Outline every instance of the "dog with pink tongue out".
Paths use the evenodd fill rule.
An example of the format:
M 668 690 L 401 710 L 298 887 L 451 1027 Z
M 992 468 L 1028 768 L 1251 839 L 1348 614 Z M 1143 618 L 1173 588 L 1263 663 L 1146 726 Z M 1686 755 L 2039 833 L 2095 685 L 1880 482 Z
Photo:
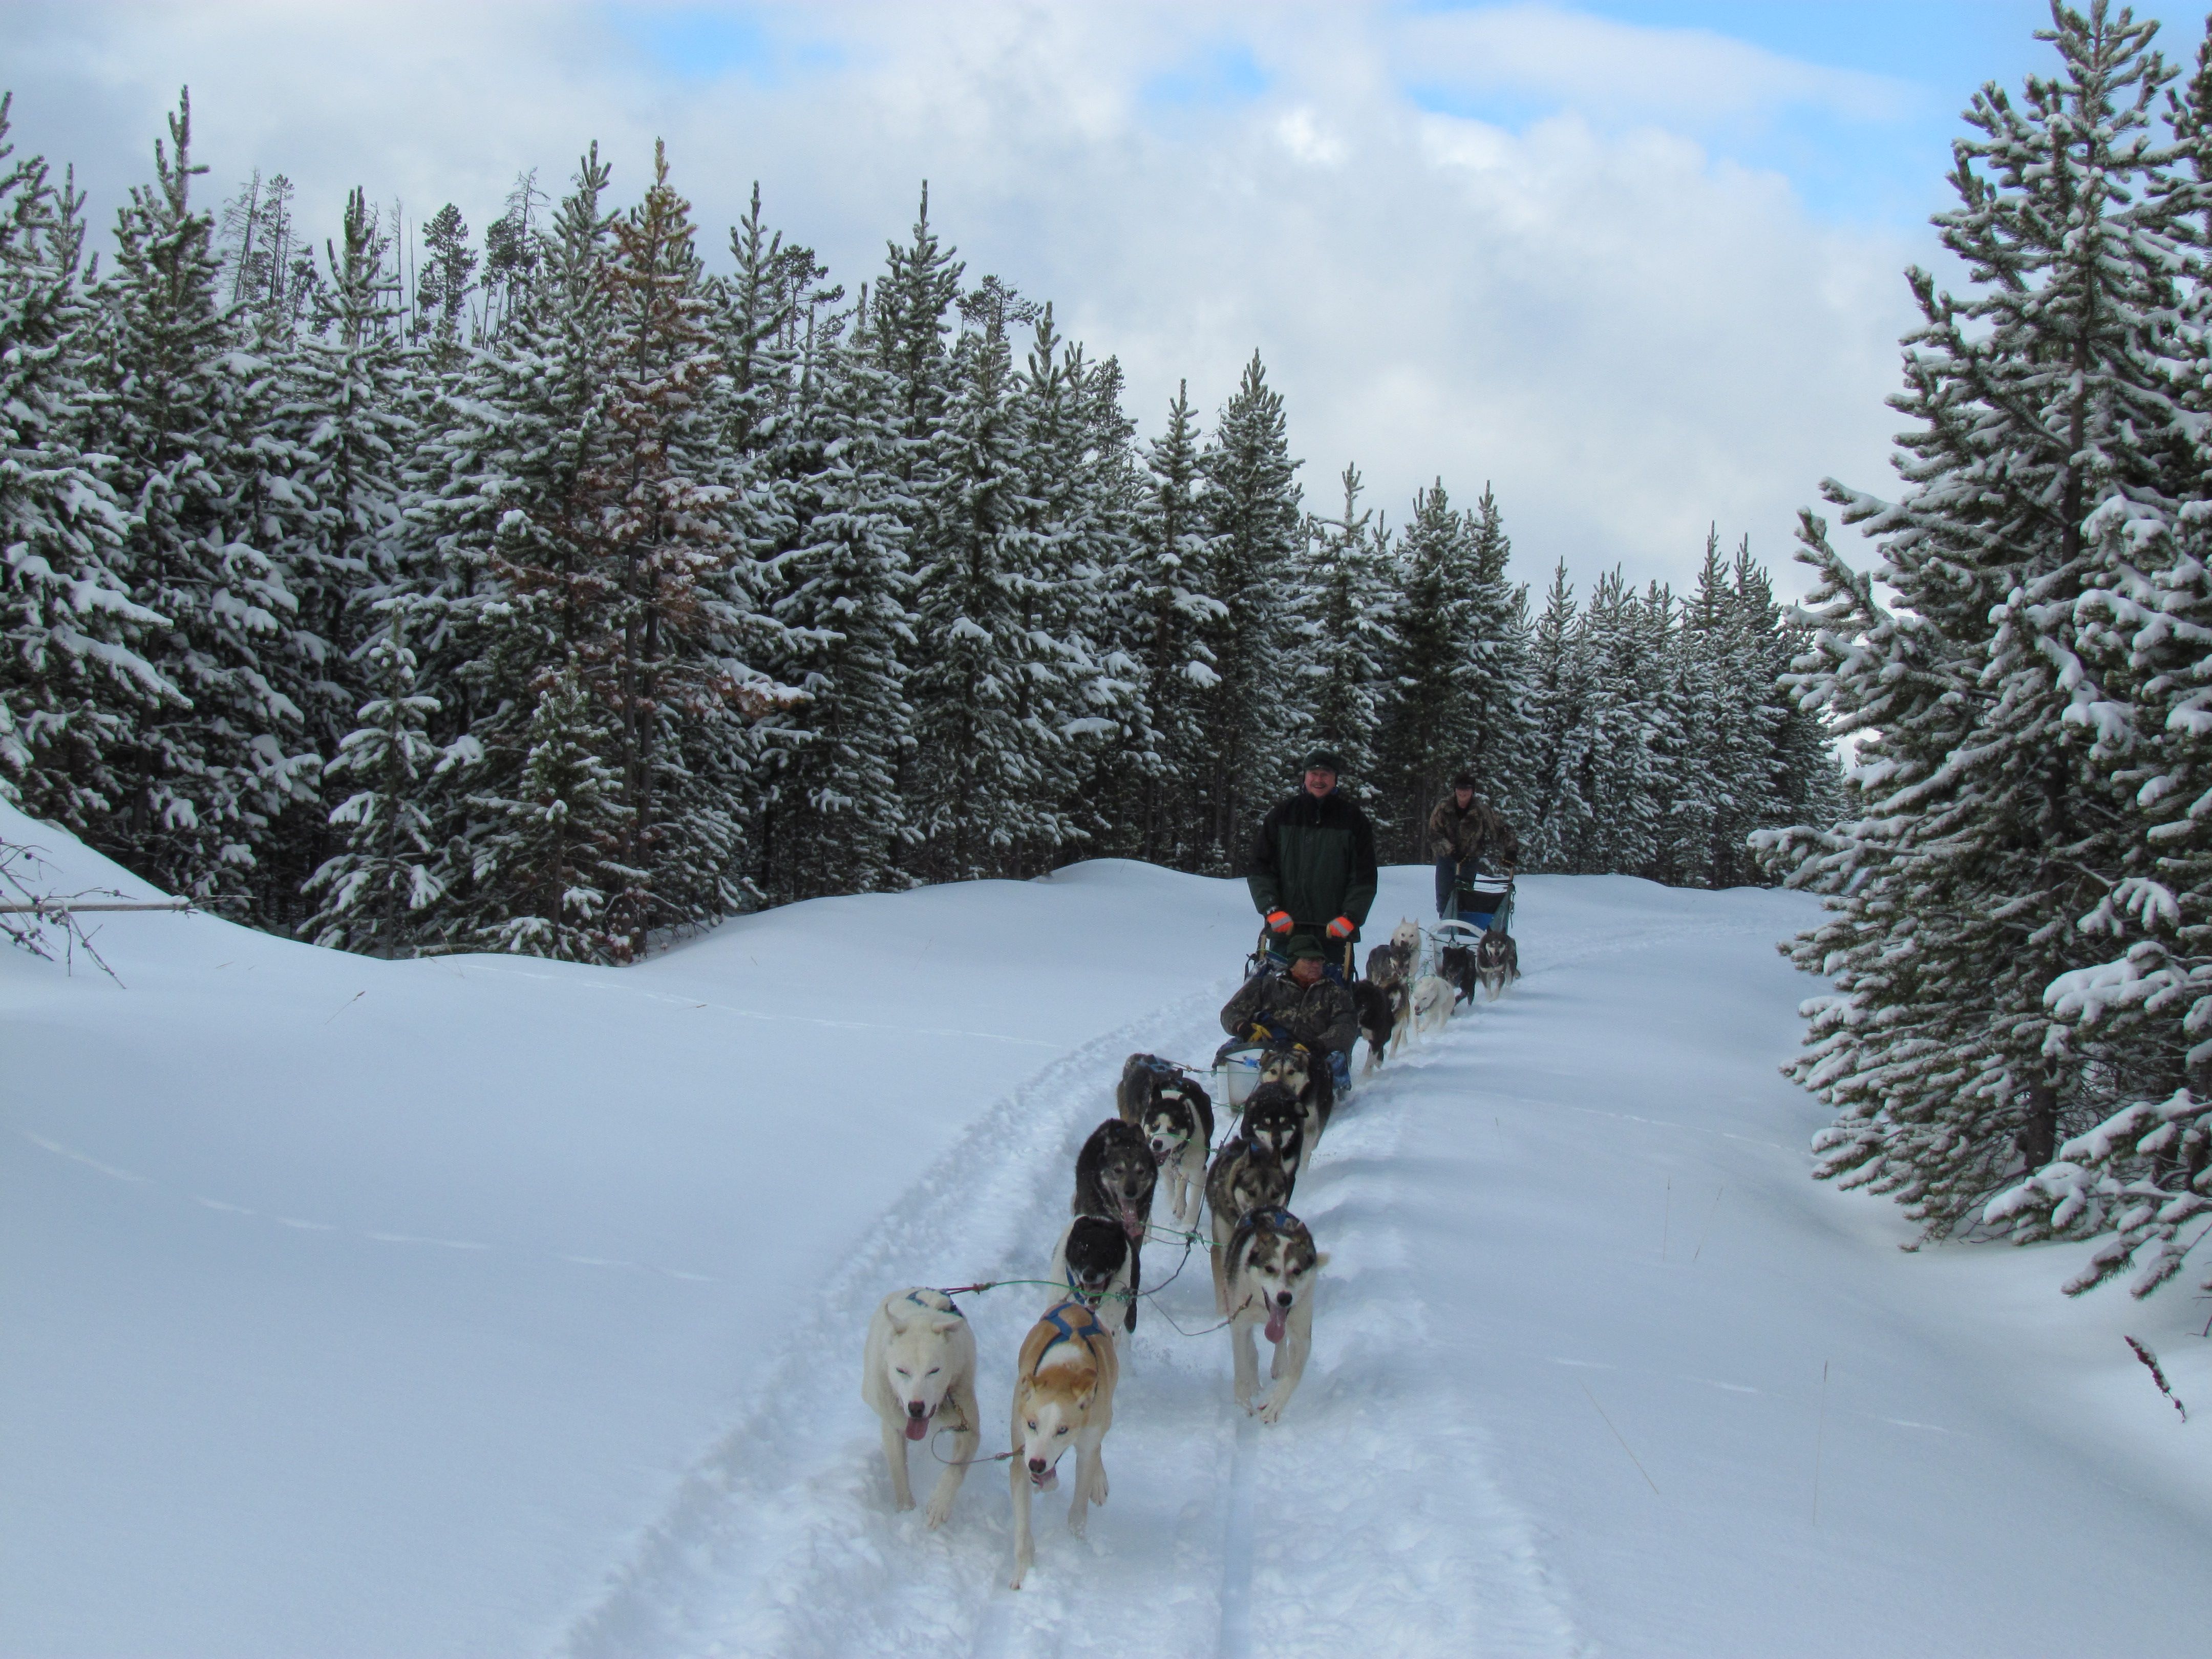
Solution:
M 861 1396 L 882 1420 L 882 1441 L 897 1510 L 914 1508 L 907 1460 L 911 1442 L 927 1442 L 941 1430 L 952 1435 L 945 1466 L 927 1508 L 927 1526 L 934 1529 L 945 1522 L 981 1440 L 981 1421 L 975 1395 L 976 1349 L 972 1330 L 951 1298 L 942 1291 L 920 1287 L 894 1292 L 881 1302 L 871 1321 L 865 1351 Z
M 1300 1381 L 1311 1346 L 1312 1297 L 1319 1268 L 1327 1264 L 1328 1255 L 1318 1252 L 1306 1224 L 1280 1206 L 1265 1206 L 1250 1210 L 1239 1219 L 1226 1248 L 1224 1270 L 1235 1374 L 1235 1400 L 1266 1423 L 1276 1422 Z M 1257 1376 L 1255 1327 L 1261 1328 L 1274 1349 L 1270 1371 L 1273 1384 L 1267 1396 L 1255 1405 Z

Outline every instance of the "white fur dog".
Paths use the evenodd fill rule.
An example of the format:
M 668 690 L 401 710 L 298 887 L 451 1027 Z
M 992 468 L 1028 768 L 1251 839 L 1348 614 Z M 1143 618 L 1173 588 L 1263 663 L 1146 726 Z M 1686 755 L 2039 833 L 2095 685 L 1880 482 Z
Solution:
M 1080 1301 L 1068 1300 L 1048 1309 L 1024 1340 L 1019 1357 L 1011 1415 L 1009 1478 L 1014 1511 L 1015 1565 L 1009 1587 L 1019 1590 L 1036 1556 L 1030 1516 L 1033 1491 L 1050 1492 L 1057 1487 L 1056 1462 L 1073 1446 L 1078 1457 L 1068 1524 L 1072 1534 L 1084 1535 L 1089 1504 L 1105 1504 L 1109 1482 L 1102 1460 L 1103 1438 L 1111 1425 L 1118 1363 L 1114 1343 L 1096 1315 Z
M 1276 1422 L 1299 1382 L 1310 1350 L 1313 1291 L 1317 1273 L 1328 1258 L 1316 1250 L 1308 1228 L 1287 1210 L 1269 1205 L 1250 1211 L 1239 1221 L 1226 1249 L 1226 1270 L 1237 1401 L 1269 1424 Z M 1255 1406 L 1257 1372 L 1254 1327 L 1261 1326 L 1275 1350 L 1269 1371 L 1273 1382 L 1267 1397 Z
M 951 1298 L 935 1290 L 915 1288 L 886 1296 L 872 1317 L 866 1340 L 861 1395 L 882 1420 L 882 1443 L 898 1510 L 914 1508 L 908 1465 L 908 1442 L 930 1443 L 938 1427 L 952 1431 L 951 1455 L 927 1507 L 927 1525 L 933 1529 L 945 1521 L 981 1441 L 981 1421 L 975 1395 L 976 1351 L 973 1332 Z
M 1413 1022 L 1418 1033 L 1426 1034 L 1443 1030 L 1455 1008 L 1458 992 L 1450 981 L 1436 975 L 1425 975 L 1415 981 L 1412 996 Z

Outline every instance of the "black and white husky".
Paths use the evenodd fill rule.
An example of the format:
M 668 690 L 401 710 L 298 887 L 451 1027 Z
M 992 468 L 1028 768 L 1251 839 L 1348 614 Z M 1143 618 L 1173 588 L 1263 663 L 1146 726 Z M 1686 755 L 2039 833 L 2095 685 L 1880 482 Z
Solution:
M 1248 1212 L 1233 1230 L 1225 1249 L 1224 1299 L 1230 1316 L 1237 1401 L 1269 1424 L 1277 1421 L 1300 1380 L 1310 1350 L 1313 1292 L 1316 1274 L 1328 1258 L 1317 1251 L 1307 1226 L 1280 1206 L 1264 1206 Z M 1261 1327 L 1274 1349 L 1270 1371 L 1273 1384 L 1266 1398 L 1255 1404 L 1257 1374 L 1254 1327 Z
M 1303 1173 L 1304 1163 L 1310 1161 L 1334 1113 L 1335 1078 L 1326 1057 L 1299 1048 L 1281 1048 L 1269 1051 L 1261 1060 L 1258 1075 L 1261 1083 L 1278 1083 L 1291 1091 L 1304 1112 L 1306 1130 L 1301 1159 L 1297 1164 L 1297 1173 Z
M 1184 1228 L 1195 1224 L 1202 1196 L 1205 1171 L 1213 1133 L 1212 1100 L 1203 1087 L 1179 1068 L 1151 1054 L 1138 1054 L 1127 1059 L 1116 1095 L 1121 1120 L 1142 1130 L 1161 1177 L 1166 1182 L 1176 1225 Z
M 1074 1217 L 1055 1245 L 1048 1276 L 1056 1285 L 1065 1285 L 1067 1293 L 1100 1314 L 1102 1322 L 1109 1328 L 1133 1328 L 1134 1303 L 1139 1289 L 1140 1256 L 1117 1221 L 1091 1215 Z M 1127 1309 L 1121 1320 L 1114 1316 Z M 1106 1306 L 1109 1300 L 1121 1306 Z
M 1128 1241 L 1133 1284 L 1141 1276 L 1137 1259 L 1147 1231 L 1158 1173 L 1143 1130 L 1116 1118 L 1101 1122 L 1085 1143 L 1077 1160 L 1075 1188 L 1071 1206 L 1073 1215 L 1098 1217 L 1121 1225 Z M 1134 1330 L 1137 1305 L 1133 1298 L 1128 1304 L 1123 1328 Z
M 1245 1102 L 1236 1131 L 1237 1138 L 1271 1152 L 1291 1174 L 1292 1182 L 1304 1171 L 1307 1156 L 1310 1123 L 1306 1109 L 1289 1087 L 1279 1081 L 1260 1083 Z M 1288 1190 L 1278 1202 L 1288 1201 Z
M 1367 1055 L 1363 1072 L 1370 1072 L 1379 1067 L 1392 1035 L 1395 1019 L 1389 990 L 1369 979 L 1357 980 L 1351 988 L 1360 1030 L 1367 1043 Z
M 1206 1190 L 1211 1238 L 1210 1254 L 1218 1313 L 1230 1313 L 1225 1253 L 1239 1222 L 1251 1210 L 1282 1204 L 1290 1194 L 1295 1176 L 1269 1149 L 1232 1137 L 1217 1153 L 1208 1171 Z
M 1438 975 L 1451 982 L 1461 999 L 1471 1002 L 1474 995 L 1479 976 L 1477 949 L 1465 945 L 1452 945 L 1443 948 L 1438 959 Z
M 1498 997 L 1508 985 L 1520 976 L 1517 961 L 1517 945 L 1510 935 L 1494 930 L 1486 933 L 1475 951 L 1476 975 L 1492 1000 Z

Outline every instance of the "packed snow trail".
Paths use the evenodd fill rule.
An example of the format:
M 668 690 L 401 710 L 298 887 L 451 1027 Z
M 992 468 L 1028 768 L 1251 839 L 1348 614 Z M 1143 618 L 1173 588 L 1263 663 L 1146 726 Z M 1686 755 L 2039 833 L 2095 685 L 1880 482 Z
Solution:
M 1105 1454 L 1114 1491 L 1081 1542 L 1065 1532 L 1066 1489 L 1039 1505 L 1037 1568 L 1012 1594 L 1004 1464 L 977 1466 L 941 1533 L 893 1513 L 857 1370 L 868 1310 L 895 1285 L 1036 1274 L 1065 1216 L 1073 1155 L 1132 1049 L 1202 1060 L 1253 925 L 1241 885 L 1100 863 L 1034 884 L 989 883 L 801 905 L 738 922 L 623 973 L 501 959 L 366 963 L 187 916 L 118 916 L 100 939 L 130 987 L 0 954 L 0 1654 L 2196 1654 L 2212 1478 L 2201 1419 L 2181 1425 L 2119 1340 L 2142 1336 L 2192 1406 L 2212 1398 L 2197 1304 L 2056 1294 L 2080 1249 L 1895 1250 L 1911 1231 L 1887 1203 L 1811 1183 L 1804 1144 L 1823 1113 L 1778 1075 L 1809 988 L 1771 950 L 1811 909 L 1789 894 L 1671 892 L 1626 878 L 1528 879 L 1516 922 L 1529 972 L 1518 988 L 1367 1081 L 1334 1127 L 1295 1201 L 1327 1251 L 1306 1379 L 1279 1425 L 1261 1428 L 1230 1402 L 1228 1338 L 1213 1323 L 1203 1255 L 1141 1315 Z M 985 1452 L 1002 1449 L 1012 1352 L 1038 1304 L 1009 1289 L 963 1298 L 979 1334 Z M 0 833 L 54 848 L 61 890 L 129 878 L 0 808 Z M 1376 921 L 1424 914 L 1427 872 L 1389 871 Z

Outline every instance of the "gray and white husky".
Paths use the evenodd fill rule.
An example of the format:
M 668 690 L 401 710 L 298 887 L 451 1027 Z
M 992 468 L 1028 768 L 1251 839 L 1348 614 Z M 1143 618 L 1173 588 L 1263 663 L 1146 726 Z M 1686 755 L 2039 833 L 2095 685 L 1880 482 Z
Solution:
M 1305 1116 L 1305 1136 L 1295 1173 L 1303 1174 L 1332 1117 L 1334 1105 L 1334 1077 L 1326 1056 L 1294 1048 L 1270 1050 L 1261 1061 L 1258 1074 L 1261 1084 L 1277 1083 L 1289 1091 L 1297 1101 Z
M 1293 1174 L 1270 1149 L 1234 1137 L 1223 1145 L 1209 1169 L 1206 1188 L 1211 1237 L 1210 1255 L 1218 1313 L 1229 1314 L 1226 1250 L 1239 1223 L 1250 1210 L 1283 1204 L 1291 1191 Z
M 1310 1152 L 1310 1122 L 1307 1109 L 1287 1085 L 1268 1080 L 1259 1085 L 1245 1102 L 1236 1131 L 1237 1138 L 1255 1146 L 1263 1147 L 1282 1163 L 1294 1180 L 1303 1174 Z M 1286 1202 L 1290 1195 L 1287 1190 L 1277 1202 Z
M 1300 1381 L 1311 1346 L 1312 1301 L 1318 1269 L 1328 1262 L 1304 1224 L 1280 1206 L 1262 1206 L 1245 1213 L 1230 1237 L 1225 1253 L 1225 1298 L 1229 1308 L 1237 1401 L 1269 1424 L 1276 1422 Z M 1257 1372 L 1254 1327 L 1261 1327 L 1274 1349 L 1270 1369 L 1272 1386 L 1266 1398 L 1254 1404 Z
M 1495 1000 L 1510 983 L 1521 976 L 1517 961 L 1517 945 L 1510 936 L 1494 929 L 1485 933 L 1475 951 L 1475 975 L 1491 999 Z
M 1161 1177 L 1165 1181 L 1176 1226 L 1195 1225 L 1213 1131 L 1212 1102 L 1205 1089 L 1179 1068 L 1152 1055 L 1139 1054 L 1127 1059 L 1116 1096 L 1121 1119 L 1143 1131 Z
M 975 1391 L 976 1347 L 969 1323 L 948 1295 L 920 1287 L 894 1292 L 881 1302 L 872 1318 L 866 1343 L 861 1396 L 881 1419 L 883 1446 L 896 1506 L 902 1511 L 914 1508 L 908 1465 L 908 1442 L 928 1442 L 939 1428 L 952 1431 L 951 1455 L 927 1505 L 927 1522 L 933 1529 L 945 1522 L 981 1437 Z
M 1117 1118 L 1102 1121 L 1087 1139 L 1078 1158 L 1071 1214 L 1102 1218 L 1121 1224 L 1127 1238 L 1132 1259 L 1132 1282 L 1141 1277 L 1136 1261 L 1146 1235 L 1158 1176 L 1144 1131 Z M 1127 1303 L 1121 1322 L 1124 1329 L 1134 1331 L 1138 1307 L 1133 1298 Z

